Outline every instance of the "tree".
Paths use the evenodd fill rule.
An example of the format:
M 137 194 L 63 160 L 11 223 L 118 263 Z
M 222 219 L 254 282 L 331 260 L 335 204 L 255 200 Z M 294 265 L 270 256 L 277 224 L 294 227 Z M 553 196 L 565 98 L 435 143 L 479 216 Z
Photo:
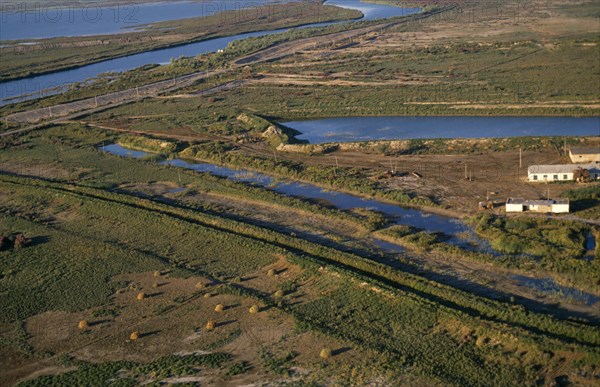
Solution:
M 574 180 L 579 183 L 588 182 L 590 179 L 590 174 L 589 170 L 579 167 L 573 171 Z

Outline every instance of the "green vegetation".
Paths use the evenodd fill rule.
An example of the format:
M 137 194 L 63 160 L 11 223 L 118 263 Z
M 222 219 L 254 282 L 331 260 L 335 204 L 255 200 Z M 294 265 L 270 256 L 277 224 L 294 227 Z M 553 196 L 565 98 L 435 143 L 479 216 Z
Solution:
M 600 10 L 597 5 L 596 1 L 585 1 L 575 4 L 563 4 L 558 8 L 567 15 L 575 17 L 587 17 L 600 18 Z
M 287 353 L 282 356 L 277 356 L 272 353 L 270 349 L 263 347 L 261 347 L 259 351 L 259 359 L 262 366 L 264 368 L 269 372 L 278 375 L 284 375 L 289 376 L 293 373 L 290 368 L 292 360 L 298 355 L 292 352 Z
M 176 382 L 181 376 L 218 377 L 221 384 L 252 371 L 268 383 L 309 384 L 317 380 L 343 384 L 396 384 L 502 386 L 560 384 L 568 374 L 568 383 L 592 384 L 600 370 L 600 330 L 584 313 L 594 306 L 538 313 L 537 300 L 518 303 L 498 285 L 493 298 L 479 290 L 466 291 L 446 283 L 445 273 L 427 268 L 428 259 L 464 259 L 451 269 L 475 260 L 514 269 L 549 274 L 557 281 L 596 292 L 600 285 L 600 259 L 588 260 L 584 238 L 590 233 L 600 238 L 599 228 L 574 220 L 533 217 L 500 217 L 485 213 L 470 219 L 478 234 L 487 239 L 500 254 L 477 252 L 450 244 L 445 235 L 393 224 L 383 214 L 367 209 L 341 211 L 320 203 L 284 196 L 267 189 L 155 162 L 178 157 L 253 170 L 413 206 L 437 206 L 435 200 L 412 193 L 410 183 L 394 185 L 375 179 L 371 169 L 325 166 L 305 161 L 304 156 L 279 154 L 272 148 L 293 141 L 293 133 L 273 123 L 277 120 L 335 115 L 465 113 L 469 108 L 451 103 L 463 100 L 473 86 L 483 91 L 485 102 L 509 104 L 519 83 L 525 82 L 526 91 L 516 93 L 517 103 L 597 100 L 589 75 L 598 69 L 587 46 L 573 41 L 585 37 L 553 38 L 541 44 L 524 32 L 518 39 L 503 36 L 496 42 L 438 41 L 428 45 L 386 44 L 348 55 L 341 49 L 302 64 L 291 58 L 250 69 L 272 74 L 289 73 L 314 80 L 344 80 L 348 86 L 332 87 L 317 84 L 261 86 L 243 68 L 202 82 L 207 88 L 243 76 L 249 83 L 213 97 L 147 99 L 95 114 L 90 123 L 153 132 L 148 136 L 124 135 L 79 124 L 60 125 L 5 140 L 0 145 L 0 343 L 5 349 L 0 355 L 14 354 L 24 360 L 43 359 L 45 367 L 67 366 L 60 375 L 39 376 L 24 385 L 156 385 Z M 523 138 L 486 141 L 446 140 L 409 141 L 396 148 L 380 143 L 374 151 L 386 154 L 408 153 L 434 154 L 503 151 L 520 147 L 529 151 L 563 146 L 557 138 Z M 175 60 L 167 70 L 186 72 L 223 65 L 234 58 L 288 39 L 375 23 L 367 22 L 291 32 L 235 43 L 222 54 Z M 69 320 L 60 340 L 74 340 L 51 354 L 36 325 L 45 323 L 43 312 L 52 318 Z M 600 197 L 597 184 L 565 192 L 583 216 L 594 217 Z M 146 159 L 121 158 L 100 151 L 99 146 L 112 142 L 155 153 Z M 580 115 L 596 111 L 572 104 L 561 107 L 534 106 L 519 110 L 519 114 L 567 112 Z M 405 246 L 411 252 L 394 257 L 370 249 L 372 236 Z M 145 359 L 91 363 L 79 359 L 115 349 L 115 359 Z M 235 344 L 249 345 L 244 329 L 260 326 L 257 347 L 240 351 Z M 135 71 L 115 81 L 126 83 L 147 73 L 160 78 L 158 67 Z M 372 368 L 371 379 L 354 378 L 356 363 Z M 109 340 L 118 324 L 127 324 L 121 343 Z M 438 85 L 451 89 L 441 104 L 433 104 Z M 478 109 L 482 114 L 515 112 L 512 107 Z M 159 139 L 165 133 L 177 138 L 192 138 L 195 131 L 199 139 L 176 142 Z M 555 81 L 561 67 L 583 74 L 577 81 L 571 73 Z M 178 356 L 191 348 L 218 352 Z M 283 335 L 269 333 L 268 326 L 286 327 Z M 174 346 L 158 355 L 152 355 L 164 342 Z M 182 334 L 172 341 L 168 331 L 180 328 Z M 421 26 L 397 26 L 401 34 Z M 75 90 L 70 96 L 93 92 L 91 88 Z M 114 87 L 108 77 L 96 86 Z M 584 143 L 591 140 L 570 138 L 569 143 Z M 144 301 L 135 301 L 135 294 L 144 294 Z M 413 256 L 427 263 L 408 262 Z M 186 21 L 181 28 L 197 29 Z
M 445 238 L 442 233 L 431 233 L 408 226 L 399 225 L 395 225 L 381 231 L 378 235 L 382 236 L 386 239 L 390 240 L 395 243 L 400 243 L 401 245 L 427 251 L 434 248 L 436 244 L 442 242 Z
M 596 200 L 600 199 L 600 184 L 594 184 L 589 186 L 581 188 L 570 190 L 563 192 L 561 196 L 568 198 L 572 200 Z
M 171 355 L 162 357 L 152 362 L 144 364 L 124 361 L 114 362 L 92 363 L 79 361 L 67 360 L 67 364 L 76 366 L 77 370 L 58 375 L 42 376 L 30 381 L 20 383 L 19 386 L 79 385 L 96 386 L 110 384 L 117 384 L 121 386 L 135 386 L 149 377 L 153 382 L 158 384 L 162 379 L 195 375 L 201 372 L 201 367 L 219 368 L 232 360 L 231 355 L 226 353 L 213 353 L 201 355 L 196 354 L 183 356 Z
M 588 186 L 581 188 L 564 191 L 561 196 L 571 200 L 571 206 L 574 211 L 576 211 L 578 217 L 594 220 L 600 219 L 600 184 L 592 184 Z
M 486 214 L 471 219 L 476 232 L 490 241 L 491 245 L 495 250 L 507 254 L 526 254 L 527 256 L 510 260 L 515 267 L 524 268 L 536 268 L 565 275 L 574 283 L 580 285 L 596 286 L 600 285 L 600 260 L 596 259 L 590 261 L 582 259 L 586 253 L 585 242 L 586 236 L 592 232 L 590 226 L 577 221 L 516 217 L 512 218 L 498 217 Z
M 280 308 L 295 317 L 300 325 L 349 341 L 363 348 L 385 354 L 381 366 L 399 367 L 451 383 L 473 383 L 477 380 L 490 380 L 500 385 L 517 380 L 532 382 L 542 358 L 532 355 L 531 365 L 515 367 L 505 364 L 506 347 L 487 346 L 481 350 L 471 341 L 468 348 L 459 347 L 455 336 L 432 328 L 435 321 L 443 328 L 451 320 L 457 320 L 480 334 L 498 335 L 498 324 L 520 340 L 525 348 L 555 348 L 565 341 L 582 355 L 581 365 L 595 364 L 599 355 L 592 349 L 600 343 L 600 338 L 593 328 L 580 323 L 559 321 L 548 316 L 532 313 L 521 307 L 483 298 L 375 263 L 369 259 L 254 226 L 203 213 L 197 210 L 84 186 L 16 177 L 2 176 L 3 201 L 3 216 L 33 237 L 49 235 L 48 241 L 22 249 L 13 261 L 20 263 L 16 274 L 2 281 L 2 310 L 16 310 L 16 305 L 28 305 L 28 301 L 15 296 L 25 285 L 32 296 L 39 297 L 41 290 L 53 297 L 40 306 L 32 306 L 23 313 L 8 314 L 16 319 L 48 308 L 77 310 L 107 303 L 106 297 L 99 293 L 94 300 L 71 299 L 64 302 L 52 292 L 55 274 L 68 279 L 73 278 L 69 270 L 81 271 L 80 266 L 73 263 L 82 261 L 82 245 L 93 238 L 94 246 L 117 245 L 130 256 L 135 252 L 147 261 L 148 268 L 128 262 L 126 271 L 151 271 L 169 267 L 180 267 L 186 271 L 232 279 L 272 262 L 271 254 L 282 253 L 292 262 L 300 264 L 309 273 L 321 266 L 342 275 L 339 291 L 327 291 L 320 299 L 300 304 L 290 304 L 283 300 Z M 113 262 L 115 251 L 102 248 L 94 256 L 99 258 L 83 260 L 95 263 L 95 271 L 86 276 L 99 279 L 96 283 L 85 280 L 62 283 L 63 293 L 90 293 L 93 287 L 106 288 L 115 270 Z M 101 379 L 124 367 L 106 364 L 85 372 Z M 288 368 L 279 356 L 266 356 L 265 364 L 279 365 L 272 372 Z M 63 234 L 73 235 L 68 246 L 78 258 L 61 253 Z M 40 265 L 40 257 L 35 251 L 50 251 L 49 257 L 64 257 Z M 356 284 L 365 282 L 385 293 L 353 289 Z M 250 293 L 272 307 L 271 294 Z M 110 259 L 101 273 L 98 267 L 98 259 Z M 37 273 L 32 268 L 45 267 L 44 273 Z M 243 284 L 233 285 L 244 294 Z M 487 366 L 481 367 L 490 358 L 494 360 Z M 292 285 L 287 291 L 299 291 Z M 127 160 L 138 165 L 145 162 Z M 457 355 L 461 363 L 452 361 Z M 218 243 L 227 237 L 227 244 Z M 145 251 L 153 251 L 151 258 Z
M 123 136 L 118 139 L 117 143 L 125 147 L 133 149 L 162 154 L 170 154 L 176 150 L 177 144 L 163 140 L 157 139 L 152 139 L 147 137 L 137 136 Z

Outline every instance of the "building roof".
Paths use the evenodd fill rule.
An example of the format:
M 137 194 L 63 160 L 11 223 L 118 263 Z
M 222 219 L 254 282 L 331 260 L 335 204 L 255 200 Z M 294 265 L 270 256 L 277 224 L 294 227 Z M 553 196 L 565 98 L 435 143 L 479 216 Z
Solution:
M 550 199 L 542 200 L 544 199 L 534 200 L 528 200 L 521 198 L 508 198 L 507 200 L 507 204 L 511 204 L 534 205 L 542 205 L 565 204 L 569 204 L 569 199 Z
M 587 155 L 595 155 L 600 154 L 600 147 L 573 147 L 569 149 L 572 154 Z
M 567 164 L 545 165 L 532 165 L 528 167 L 528 174 L 551 174 L 572 173 L 579 168 L 586 169 L 590 171 L 595 173 L 600 172 L 600 165 L 596 163 L 591 163 L 589 164 Z

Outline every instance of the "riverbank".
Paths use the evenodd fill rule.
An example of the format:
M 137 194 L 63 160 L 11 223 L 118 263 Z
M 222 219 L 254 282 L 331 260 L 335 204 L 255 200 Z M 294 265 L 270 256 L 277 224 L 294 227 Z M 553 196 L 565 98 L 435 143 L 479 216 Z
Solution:
M 278 4 L 252 8 L 252 12 L 242 10 L 228 11 L 205 17 L 179 20 L 175 23 L 168 21 L 153 24 L 142 31 L 131 32 L 120 34 L 66 38 L 38 39 L 34 45 L 22 45 L 20 41 L 8 42 L 3 40 L 3 46 L 0 51 L 5 61 L 0 72 L 0 80 L 4 81 L 18 79 L 82 66 L 138 53 L 180 46 L 205 40 L 262 30 L 267 31 L 302 26 L 310 24 L 350 20 L 361 18 L 363 14 L 357 11 L 314 3 L 293 3 L 294 18 L 290 18 L 290 5 Z M 77 56 L 72 55 L 73 49 L 77 49 Z

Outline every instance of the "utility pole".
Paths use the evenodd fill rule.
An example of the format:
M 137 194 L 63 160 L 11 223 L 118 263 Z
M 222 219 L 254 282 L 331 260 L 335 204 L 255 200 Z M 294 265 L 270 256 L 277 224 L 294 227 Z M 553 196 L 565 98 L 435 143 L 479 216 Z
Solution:
M 521 170 L 522 166 L 522 147 L 519 147 L 519 167 Z

